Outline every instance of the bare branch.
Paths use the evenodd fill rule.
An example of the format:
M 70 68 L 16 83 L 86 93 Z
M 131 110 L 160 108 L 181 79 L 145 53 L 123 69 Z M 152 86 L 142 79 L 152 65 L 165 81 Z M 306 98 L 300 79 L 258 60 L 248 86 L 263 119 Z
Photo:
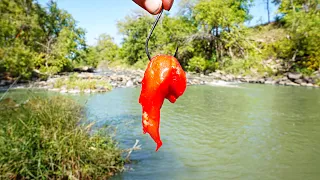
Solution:
M 125 161 L 129 161 L 129 158 L 132 152 L 132 151 L 137 150 L 141 150 L 141 145 L 138 145 L 139 141 L 140 140 L 136 140 L 136 141 L 133 147 L 129 149 L 126 150 L 128 153 L 125 159 L 127 160 Z

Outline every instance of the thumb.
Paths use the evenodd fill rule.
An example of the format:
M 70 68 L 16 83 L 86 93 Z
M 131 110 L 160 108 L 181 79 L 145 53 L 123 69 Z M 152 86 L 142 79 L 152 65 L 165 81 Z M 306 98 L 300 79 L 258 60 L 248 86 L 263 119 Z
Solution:
M 135 3 L 144 9 L 149 12 L 149 13 L 154 15 L 159 13 L 162 9 L 162 0 L 133 0 Z

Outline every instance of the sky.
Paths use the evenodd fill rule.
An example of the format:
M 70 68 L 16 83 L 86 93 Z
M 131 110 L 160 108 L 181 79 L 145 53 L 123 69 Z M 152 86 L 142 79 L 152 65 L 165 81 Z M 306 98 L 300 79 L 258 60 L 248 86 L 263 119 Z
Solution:
M 117 26 L 117 21 L 122 20 L 126 17 L 124 16 L 131 14 L 135 10 L 141 9 L 131 0 L 56 0 L 59 8 L 63 9 L 69 12 L 78 23 L 78 26 L 84 28 L 86 31 L 86 40 L 89 45 L 93 45 L 96 43 L 96 39 L 100 34 L 105 33 L 110 35 L 114 37 L 114 41 L 119 45 L 122 40 L 122 36 L 118 33 Z M 255 6 L 250 9 L 250 14 L 254 15 L 254 19 L 247 24 L 249 25 L 261 24 L 260 18 L 264 24 L 267 20 L 267 12 L 265 7 L 264 0 L 255 0 Z M 177 14 L 179 6 L 178 5 L 180 0 L 175 0 L 173 5 L 169 13 L 172 15 Z M 39 4 L 45 5 L 49 0 L 38 0 Z M 271 6 L 272 17 L 274 17 L 274 13 L 277 7 Z

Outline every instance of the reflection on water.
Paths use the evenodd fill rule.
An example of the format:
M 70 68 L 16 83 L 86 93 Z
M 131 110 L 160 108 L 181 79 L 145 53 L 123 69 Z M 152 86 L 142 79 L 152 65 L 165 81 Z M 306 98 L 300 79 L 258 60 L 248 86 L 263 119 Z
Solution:
M 263 85 L 240 85 L 244 88 L 204 86 L 189 86 L 184 94 L 174 105 L 166 101 L 161 112 L 161 136 L 163 144 L 159 152 L 155 152 L 156 145 L 148 135 L 142 133 L 141 120 L 141 107 L 138 101 L 140 89 L 117 89 L 108 93 L 89 96 L 82 96 L 82 101 L 86 100 L 87 114 L 91 120 L 96 120 L 102 125 L 106 123 L 116 127 L 117 138 L 121 147 L 127 148 L 132 147 L 136 139 L 140 140 L 143 150 L 133 152 L 131 157 L 135 162 L 129 165 L 132 169 L 113 178 L 114 179 L 243 179 L 320 179 L 320 119 L 320 89 L 293 87 L 282 87 Z

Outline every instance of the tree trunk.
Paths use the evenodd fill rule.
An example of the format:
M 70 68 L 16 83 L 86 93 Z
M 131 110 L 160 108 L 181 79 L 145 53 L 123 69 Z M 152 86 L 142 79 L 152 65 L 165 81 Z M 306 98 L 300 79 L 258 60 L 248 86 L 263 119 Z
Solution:
M 215 31 L 216 37 L 215 42 L 216 56 L 216 60 L 219 61 L 220 61 L 219 45 L 219 37 L 218 32 L 219 34 L 218 29 L 218 27 L 216 27 L 215 29 L 216 33 Z
M 229 50 L 229 54 L 232 60 L 234 57 L 232 50 L 232 47 L 230 45 Z
M 268 23 L 270 23 L 270 10 L 269 1 L 271 0 L 266 0 L 267 5 L 266 3 L 267 7 L 268 19 Z

